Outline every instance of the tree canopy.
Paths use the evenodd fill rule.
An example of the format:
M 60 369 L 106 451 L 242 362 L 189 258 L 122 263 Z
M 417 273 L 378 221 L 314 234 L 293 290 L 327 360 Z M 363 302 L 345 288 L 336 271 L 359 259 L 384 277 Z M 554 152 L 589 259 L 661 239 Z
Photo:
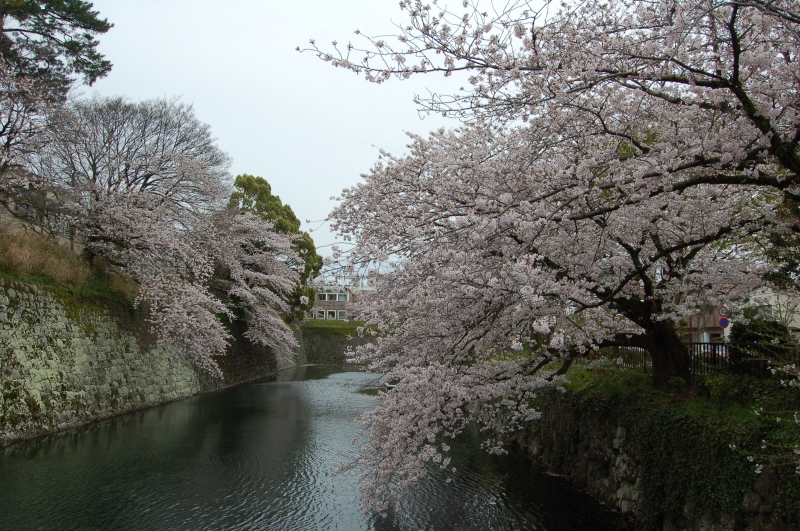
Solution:
M 792 337 L 787 326 L 779 321 L 756 317 L 752 317 L 746 324 L 741 322 L 734 323 L 731 330 L 730 338 L 733 343 L 750 344 L 764 343 L 770 345 L 780 342 L 785 343 Z
M 438 453 L 432 442 L 457 433 L 471 420 L 490 424 L 501 413 L 510 431 L 537 415 L 529 401 L 539 388 L 556 382 L 574 357 L 605 346 L 626 345 L 649 350 L 657 385 L 675 376 L 689 378 L 688 361 L 673 324 L 681 318 L 744 296 L 776 268 L 767 258 L 768 234 L 790 234 L 791 216 L 779 215 L 782 203 L 800 198 L 800 84 L 796 63 L 800 50 L 800 16 L 796 2 L 748 0 L 728 2 L 654 0 L 543 2 L 514 1 L 498 7 L 468 0 L 456 7 L 435 1 L 402 0 L 400 6 L 407 16 L 395 36 L 367 37 L 326 51 L 311 45 L 320 58 L 377 82 L 435 72 L 469 75 L 461 92 L 418 100 L 423 109 L 461 118 L 460 128 L 412 138 L 406 157 L 383 155 L 361 184 L 345 191 L 331 217 L 339 234 L 354 244 L 344 267 L 368 274 L 383 273 L 380 291 L 360 308 L 365 319 L 381 331 L 377 343 L 358 348 L 356 358 L 399 383 L 364 420 L 372 430 L 359 462 L 371 466 L 366 477 L 367 504 L 383 509 L 395 486 L 405 485 L 424 474 L 424 463 Z
M 216 144 L 208 125 L 197 119 L 191 106 L 172 98 L 131 102 L 123 98 L 95 97 L 67 103 L 47 130 L 42 149 L 28 155 L 28 167 L 39 176 L 39 181 L 60 204 L 59 222 L 68 221 L 88 260 L 104 262 L 130 276 L 139 286 L 139 300 L 149 305 L 150 322 L 161 340 L 182 348 L 199 367 L 220 376 L 214 357 L 225 353 L 229 336 L 220 318 L 232 319 L 241 313 L 248 323 L 247 338 L 272 348 L 279 356 L 295 344 L 294 336 L 281 317 L 290 313 L 290 299 L 299 275 L 286 262 L 300 260 L 291 248 L 290 238 L 274 230 L 272 224 L 251 213 L 227 209 L 230 158 Z M 224 281 L 213 286 L 217 269 L 226 271 Z
M 98 12 L 92 10 L 92 4 L 81 0 L 1 0 L 0 5 L 0 52 L 5 63 L 18 75 L 46 88 L 52 96 L 63 97 L 73 81 L 73 75 L 81 75 L 85 83 L 90 85 L 110 71 L 112 64 L 97 51 L 98 42 L 94 36 L 107 32 L 112 26 L 106 19 L 100 18 Z
M 322 257 L 318 255 L 312 238 L 307 232 L 299 230 L 301 223 L 288 204 L 283 204 L 279 196 L 272 194 L 270 184 L 262 177 L 245 174 L 237 176 L 234 182 L 234 190 L 230 197 L 229 206 L 244 211 L 253 213 L 262 219 L 273 223 L 275 231 L 292 237 L 292 248 L 302 261 L 291 265 L 298 271 L 300 278 L 292 296 L 292 311 L 289 316 L 290 320 L 301 320 L 305 313 L 313 307 L 315 300 L 315 290 L 308 285 L 308 280 L 318 275 L 322 266 Z
M 238 208 L 258 213 L 258 215 L 273 222 L 277 231 L 294 234 L 300 233 L 300 222 L 289 205 L 284 205 L 279 196 L 272 194 L 270 184 L 262 177 L 245 174 L 236 177 L 234 184 L 234 191 L 231 195 L 230 203 Z

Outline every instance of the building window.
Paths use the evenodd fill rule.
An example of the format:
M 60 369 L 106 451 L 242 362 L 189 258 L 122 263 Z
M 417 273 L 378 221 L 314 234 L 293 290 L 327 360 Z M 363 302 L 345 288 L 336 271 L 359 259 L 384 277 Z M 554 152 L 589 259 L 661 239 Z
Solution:
M 327 319 L 330 319 L 335 320 L 336 318 L 336 311 L 332 310 L 328 310 L 327 313 Z
M 323 310 L 317 310 L 316 313 L 316 319 L 325 319 L 325 311 Z
M 339 311 L 338 312 L 338 319 L 341 320 L 345 320 L 346 318 L 346 311 L 341 310 Z
M 326 301 L 326 294 L 322 293 L 318 294 L 317 295 L 317 300 L 320 301 Z
M 339 294 L 338 297 L 338 301 L 343 302 L 347 302 L 348 298 L 347 294 L 345 293 L 343 294 Z

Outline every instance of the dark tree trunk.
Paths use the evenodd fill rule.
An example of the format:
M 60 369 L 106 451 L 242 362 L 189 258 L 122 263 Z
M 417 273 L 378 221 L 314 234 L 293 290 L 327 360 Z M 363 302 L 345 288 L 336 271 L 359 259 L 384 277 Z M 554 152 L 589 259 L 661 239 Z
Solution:
M 638 335 L 634 335 L 627 341 L 630 345 L 644 348 L 648 351 L 652 360 L 654 384 L 658 387 L 663 387 L 670 378 L 681 377 L 688 383 L 691 381 L 690 360 L 686 347 L 681 341 L 672 321 L 653 319 L 653 315 L 660 313 L 662 301 L 656 300 L 643 301 L 631 299 L 619 299 L 614 302 L 614 306 L 629 319 L 643 329 L 645 333 Z
M 691 377 L 690 362 L 686 347 L 681 341 L 672 322 L 668 321 L 658 321 L 650 323 L 645 327 L 646 333 L 644 339 L 645 348 L 649 351 L 652 360 L 654 384 L 658 387 L 663 387 L 670 378 L 681 377 L 689 384 Z

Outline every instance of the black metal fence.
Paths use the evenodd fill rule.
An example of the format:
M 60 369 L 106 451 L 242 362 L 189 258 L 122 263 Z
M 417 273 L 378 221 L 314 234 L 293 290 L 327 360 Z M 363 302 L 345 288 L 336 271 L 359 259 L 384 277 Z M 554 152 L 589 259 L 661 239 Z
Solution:
M 685 344 L 688 351 L 690 362 L 690 370 L 693 375 L 705 375 L 714 374 L 720 372 L 730 372 L 730 354 L 731 346 L 723 343 L 695 342 Z
M 709 375 L 721 372 L 754 376 L 758 378 L 768 378 L 772 376 L 774 367 L 792 364 L 800 367 L 800 347 L 796 345 L 761 343 L 755 344 L 707 343 L 684 343 L 690 359 L 690 370 L 693 375 Z M 599 355 L 604 358 L 614 360 L 622 367 L 642 370 L 646 372 L 652 371 L 652 361 L 646 349 L 633 347 L 607 347 L 600 350 Z
M 640 369 L 649 373 L 652 369 L 652 362 L 648 351 L 639 347 L 616 346 L 614 347 L 606 347 L 599 350 L 600 357 L 617 361 L 621 367 L 626 368 Z
M 762 343 L 687 343 L 691 364 L 692 375 L 704 375 L 722 372 L 754 376 L 760 378 L 770 378 L 773 374 L 773 368 L 790 364 L 798 365 L 800 361 L 800 350 L 797 345 Z

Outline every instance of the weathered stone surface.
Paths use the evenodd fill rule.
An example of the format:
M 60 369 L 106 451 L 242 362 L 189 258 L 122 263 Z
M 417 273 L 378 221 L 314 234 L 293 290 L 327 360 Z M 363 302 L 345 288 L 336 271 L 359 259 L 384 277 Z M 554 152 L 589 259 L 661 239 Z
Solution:
M 783 519 L 779 517 L 767 517 L 763 515 L 759 515 L 755 520 L 752 526 L 745 529 L 745 531 L 787 531 L 787 526 Z
M 775 471 L 770 469 L 763 472 L 754 485 L 754 491 L 758 493 L 763 500 L 760 512 L 765 513 L 771 512 L 772 505 L 774 504 L 779 482 L 778 476 Z
M 759 512 L 759 508 L 761 504 L 762 500 L 761 496 L 757 492 L 749 491 L 744 496 L 743 505 L 747 511 L 755 513 Z
M 563 474 L 586 489 L 593 497 L 616 509 L 632 522 L 642 522 L 644 497 L 642 489 L 643 465 L 640 445 L 634 438 L 634 432 L 625 428 L 623 418 L 594 408 L 590 402 L 570 401 L 556 394 L 540 420 L 535 421 L 534 429 L 517 436 L 514 442 L 523 448 L 534 461 L 557 474 Z M 743 495 L 742 506 L 750 515 L 744 519 L 737 510 L 735 515 L 704 515 L 700 517 L 689 517 L 689 511 L 662 522 L 663 531 L 737 531 L 749 526 L 749 531 L 776 531 L 797 530 L 796 523 L 787 524 L 783 519 L 773 514 L 780 478 L 774 470 L 765 470 L 754 483 L 751 489 Z
M 251 344 L 243 338 L 241 330 L 232 330 L 234 341 L 228 355 L 217 359 L 225 378 L 217 380 L 197 370 L 186 357 L 177 350 L 158 345 L 149 334 L 142 315 L 137 315 L 123 305 L 75 296 L 69 293 L 0 279 L 0 314 L 7 317 L 0 325 L 0 445 L 70 428 L 117 415 L 190 396 L 196 393 L 263 377 L 281 368 L 306 361 L 300 353 L 283 357 L 279 363 L 268 349 Z

